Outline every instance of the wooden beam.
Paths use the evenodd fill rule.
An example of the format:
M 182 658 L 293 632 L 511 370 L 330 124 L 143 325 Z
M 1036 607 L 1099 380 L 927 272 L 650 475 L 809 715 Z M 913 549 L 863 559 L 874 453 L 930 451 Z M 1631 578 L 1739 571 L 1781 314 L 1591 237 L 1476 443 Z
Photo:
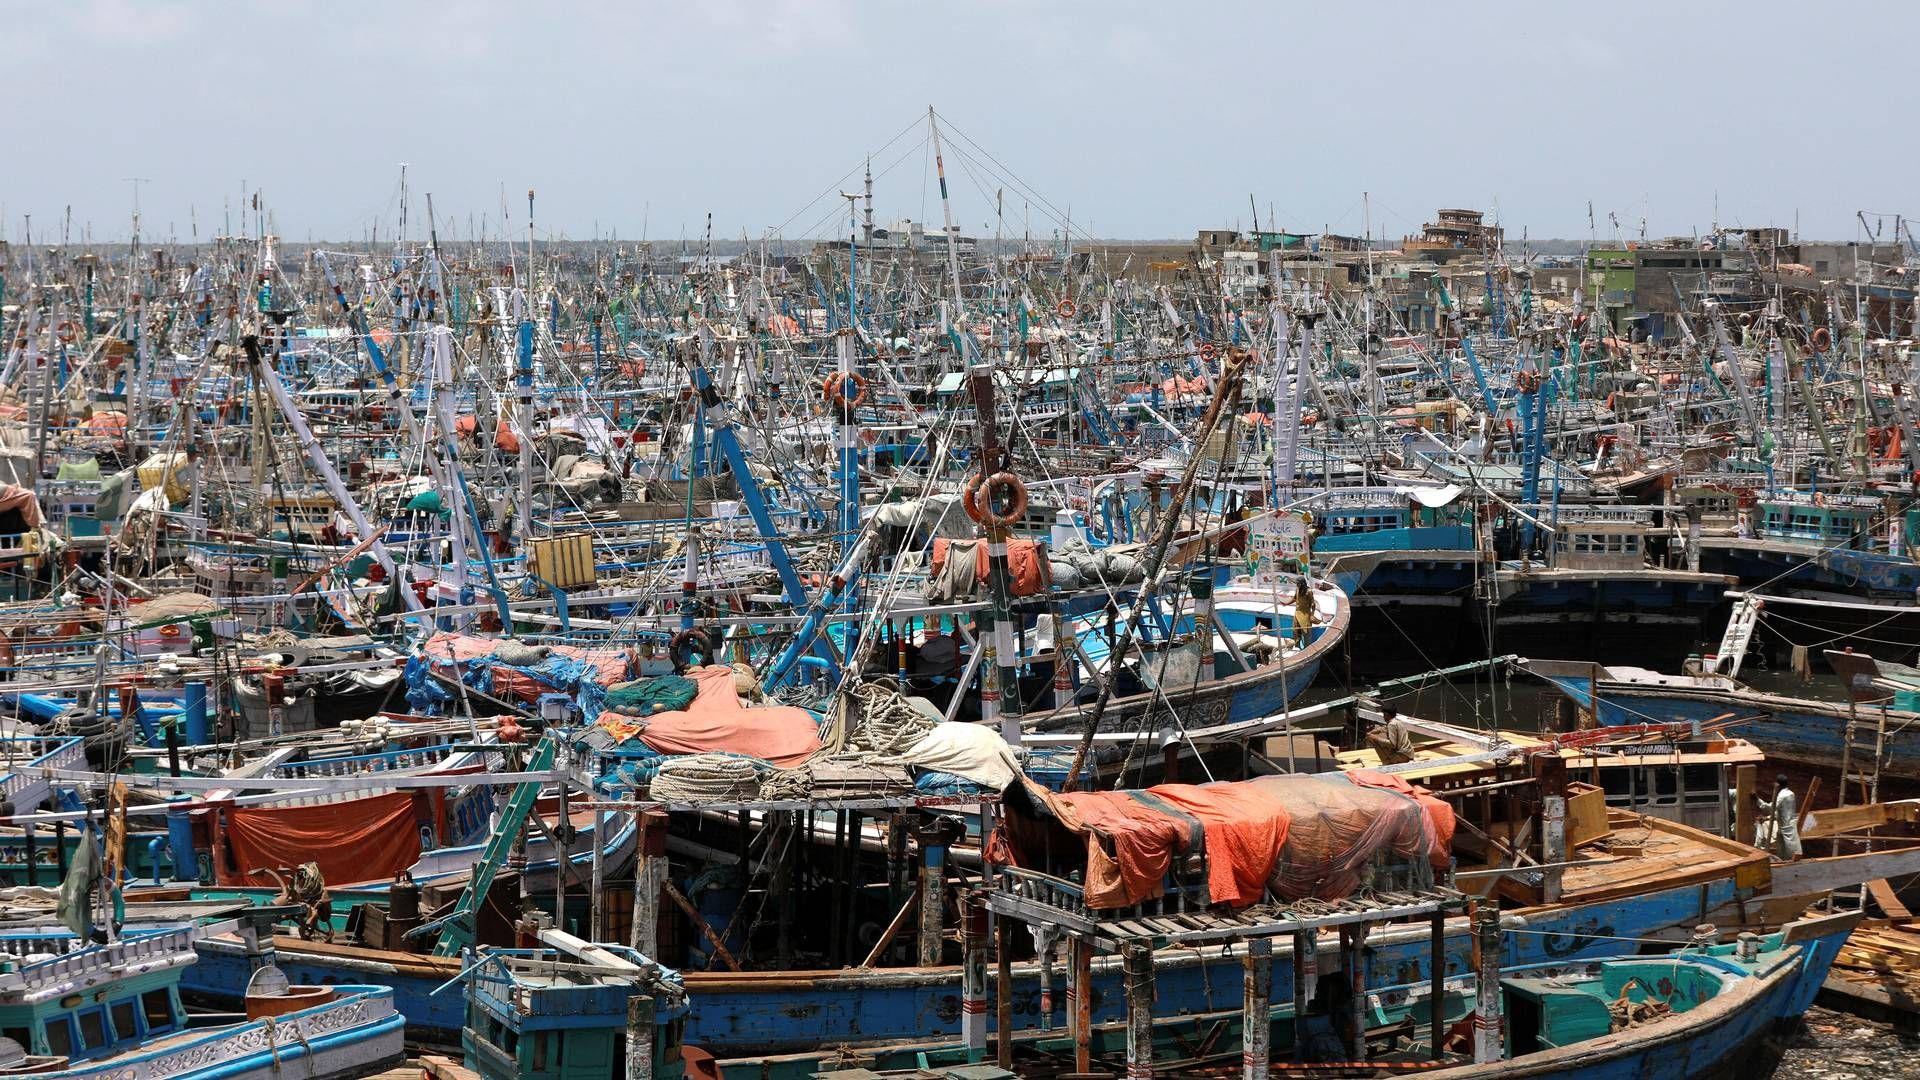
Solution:
M 1757 766 L 1753 764 L 1742 764 L 1735 769 L 1734 839 L 1743 844 L 1751 845 L 1755 837 L 1754 796 L 1757 774 Z
M 715 950 L 716 954 L 731 972 L 741 972 L 741 967 L 720 939 L 691 903 L 669 879 L 661 883 L 663 890 L 695 925 Z

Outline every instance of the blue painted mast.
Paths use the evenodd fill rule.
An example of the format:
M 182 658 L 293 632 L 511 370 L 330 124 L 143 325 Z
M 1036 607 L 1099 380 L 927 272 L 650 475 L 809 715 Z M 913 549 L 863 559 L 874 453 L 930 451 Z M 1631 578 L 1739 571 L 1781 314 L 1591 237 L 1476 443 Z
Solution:
M 849 324 L 837 334 L 838 366 L 828 404 L 838 410 L 836 437 L 838 455 L 839 535 L 840 551 L 845 555 L 852 552 L 860 530 L 860 484 L 857 407 L 864 394 L 863 379 L 857 372 L 857 343 L 855 337 L 859 323 L 857 260 L 859 226 L 856 205 L 857 195 L 847 195 L 850 209 L 849 260 Z M 854 565 L 850 572 L 842 603 L 843 609 L 852 610 L 858 608 L 860 568 Z

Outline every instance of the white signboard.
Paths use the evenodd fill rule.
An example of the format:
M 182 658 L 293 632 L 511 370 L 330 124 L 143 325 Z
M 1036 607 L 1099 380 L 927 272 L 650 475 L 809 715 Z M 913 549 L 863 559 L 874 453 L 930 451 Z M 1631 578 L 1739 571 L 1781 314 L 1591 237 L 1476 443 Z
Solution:
M 1309 523 L 1305 518 L 1292 514 L 1283 514 L 1254 521 L 1250 526 L 1247 556 L 1250 571 L 1256 576 L 1263 578 L 1296 573 L 1301 560 L 1310 554 Z

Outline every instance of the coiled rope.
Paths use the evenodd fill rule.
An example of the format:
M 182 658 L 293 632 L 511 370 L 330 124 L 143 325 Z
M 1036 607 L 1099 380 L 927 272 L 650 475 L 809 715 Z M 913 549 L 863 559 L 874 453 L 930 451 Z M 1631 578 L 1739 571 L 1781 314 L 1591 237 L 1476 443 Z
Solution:
M 688 755 L 670 757 L 663 761 L 649 785 L 649 797 L 663 802 L 687 804 L 714 802 L 749 801 L 759 798 L 762 787 L 762 764 L 751 758 L 723 752 L 704 752 Z
M 903 754 L 933 731 L 937 721 L 910 705 L 901 694 L 884 684 L 868 681 L 852 689 L 851 693 L 860 703 L 859 716 L 848 735 L 847 748 L 889 756 Z

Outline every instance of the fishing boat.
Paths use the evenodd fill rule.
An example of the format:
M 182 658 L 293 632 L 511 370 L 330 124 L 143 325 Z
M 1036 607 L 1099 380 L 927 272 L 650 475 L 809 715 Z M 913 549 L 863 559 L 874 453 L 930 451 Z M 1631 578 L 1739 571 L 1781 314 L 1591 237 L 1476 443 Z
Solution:
M 3 940 L 11 959 L 0 979 L 0 1070 L 42 1076 L 105 1078 L 130 1075 L 189 1078 L 281 1076 L 288 1067 L 328 1080 L 371 1076 L 403 1061 L 404 1018 L 394 1009 L 392 990 L 378 985 L 291 985 L 270 963 L 257 969 L 245 996 L 245 1013 L 209 1016 L 189 1012 L 181 999 L 180 977 L 195 961 L 192 928 L 133 933 L 106 943 L 89 943 L 65 936 L 10 933 Z

